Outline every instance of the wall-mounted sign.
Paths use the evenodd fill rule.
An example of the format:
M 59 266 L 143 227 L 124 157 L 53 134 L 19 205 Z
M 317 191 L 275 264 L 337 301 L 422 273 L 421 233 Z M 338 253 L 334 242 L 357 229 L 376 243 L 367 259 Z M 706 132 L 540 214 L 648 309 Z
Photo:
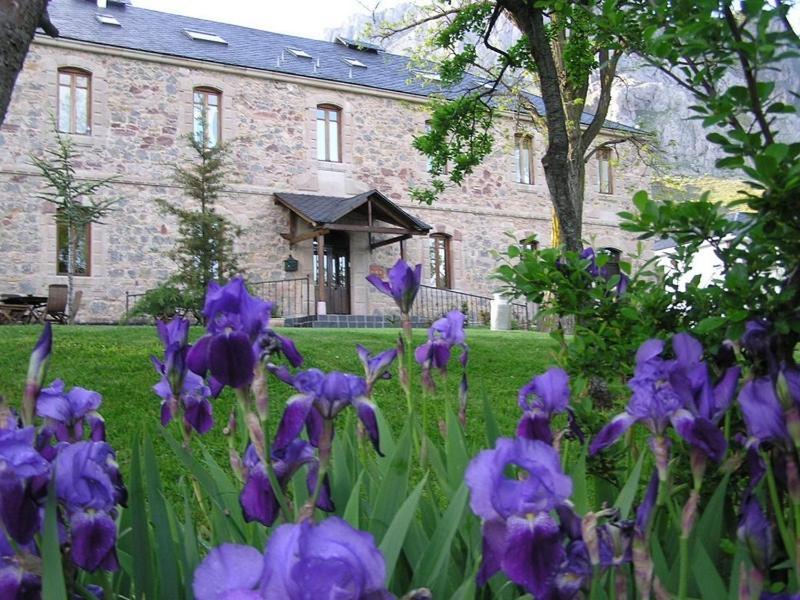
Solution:
M 285 272 L 296 272 L 298 269 L 298 261 L 290 255 L 287 259 L 284 260 L 284 268 Z

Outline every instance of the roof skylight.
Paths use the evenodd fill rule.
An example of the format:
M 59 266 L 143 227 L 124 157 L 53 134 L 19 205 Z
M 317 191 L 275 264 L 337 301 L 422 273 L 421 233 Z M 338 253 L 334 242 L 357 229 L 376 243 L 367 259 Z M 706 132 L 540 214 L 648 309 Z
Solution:
M 347 64 L 352 67 L 368 68 L 367 67 L 367 65 L 356 59 L 350 58 L 343 58 L 342 60 Z
M 337 36 L 335 39 L 335 43 L 343 45 L 353 49 L 374 53 L 381 51 L 383 49 L 378 45 L 361 40 L 355 40 L 346 38 L 342 36 Z
M 426 72 L 421 71 L 417 72 L 418 76 L 431 81 L 441 81 L 441 77 L 438 73 L 432 72 Z
M 307 58 L 309 59 L 313 57 L 308 53 L 303 50 L 295 48 L 289 47 L 286 49 L 293 55 L 300 58 Z
M 110 15 L 104 14 L 96 14 L 96 18 L 100 23 L 108 25 L 121 26 L 121 23 L 114 17 Z
M 184 33 L 190 38 L 194 40 L 210 42 L 216 43 L 223 44 L 227 45 L 227 42 L 221 36 L 211 33 L 198 31 L 194 30 L 184 29 Z

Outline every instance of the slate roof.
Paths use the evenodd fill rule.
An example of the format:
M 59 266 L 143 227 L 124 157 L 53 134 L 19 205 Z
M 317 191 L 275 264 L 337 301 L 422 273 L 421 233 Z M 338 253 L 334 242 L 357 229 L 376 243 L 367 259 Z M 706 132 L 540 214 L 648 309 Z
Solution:
M 470 75 L 459 85 L 444 90 L 439 83 L 419 76 L 411 70 L 409 57 L 378 51 L 371 43 L 360 49 L 349 47 L 343 37 L 339 43 L 315 40 L 140 8 L 124 3 L 110 1 L 105 9 L 98 8 L 94 0 L 52 0 L 49 6 L 50 19 L 59 28 L 61 38 L 114 47 L 311 78 L 427 97 L 434 93 L 452 96 L 482 86 L 483 80 Z M 186 29 L 218 35 L 225 40 L 225 44 L 192 39 L 185 33 Z M 638 129 L 607 120 L 605 128 L 622 131 L 641 133 Z M 121 26 L 101 24 L 96 18 L 99 13 L 116 17 Z M 287 48 L 297 48 L 310 54 L 312 58 L 301 58 L 290 53 Z M 542 99 L 531 95 L 534 106 L 544 115 L 544 105 Z M 344 59 L 357 59 L 367 68 L 347 65 Z M 589 124 L 592 114 L 584 113 L 582 123 Z
M 374 217 L 381 220 L 389 220 L 396 224 L 425 234 L 431 229 L 429 225 L 402 209 L 377 190 L 371 190 L 351 197 L 340 197 L 277 192 L 275 196 L 277 201 L 316 226 L 333 223 L 363 206 L 372 197 Z

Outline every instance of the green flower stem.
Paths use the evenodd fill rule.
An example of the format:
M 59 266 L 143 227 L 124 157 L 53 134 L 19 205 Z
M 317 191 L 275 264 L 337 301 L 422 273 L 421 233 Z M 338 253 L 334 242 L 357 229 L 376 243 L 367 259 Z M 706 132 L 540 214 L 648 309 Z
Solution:
M 767 483 L 771 502 L 775 518 L 784 547 L 794 566 L 795 581 L 800 581 L 800 566 L 797 562 L 797 552 L 796 543 L 792 538 L 787 527 L 783 513 L 782 507 L 770 459 L 768 455 L 762 451 L 761 454 L 767 468 Z
M 679 572 L 679 583 L 678 596 L 680 600 L 686 600 L 687 596 L 688 578 L 689 550 L 689 536 L 682 534 L 679 543 L 680 563 Z
M 319 468 L 316 485 L 313 493 L 298 515 L 298 522 L 308 519 L 313 519 L 314 510 L 322 488 L 329 466 L 332 452 L 333 425 L 333 421 L 325 418 L 322 432 L 319 443 Z

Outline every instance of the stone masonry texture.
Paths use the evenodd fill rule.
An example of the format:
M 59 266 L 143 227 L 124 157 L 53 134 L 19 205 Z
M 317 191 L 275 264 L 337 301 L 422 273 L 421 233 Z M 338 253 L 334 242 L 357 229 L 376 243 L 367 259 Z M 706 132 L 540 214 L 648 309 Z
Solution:
M 92 73 L 91 134 L 71 136 L 78 151 L 77 176 L 89 179 L 115 176 L 115 184 L 101 193 L 120 200 L 105 222 L 91 226 L 91 276 L 76 278 L 76 287 L 84 292 L 79 322 L 114 322 L 123 318 L 126 292 L 138 294 L 163 282 L 175 267 L 166 256 L 174 241 L 175 223 L 158 212 L 154 201 L 159 197 L 181 205 L 190 201 L 172 180 L 173 167 L 191 159 L 184 137 L 192 128 L 192 89 L 199 86 L 216 88 L 222 95 L 222 137 L 231 147 L 229 183 L 218 208 L 244 229 L 237 245 L 248 280 L 257 281 L 304 277 L 312 272 L 312 241 L 291 246 L 280 234 L 289 230 L 288 210 L 274 203 L 275 191 L 350 196 L 374 188 L 451 239 L 452 289 L 488 296 L 498 286 L 491 276 L 498 263 L 496 254 L 510 243 L 535 233 L 544 246 L 550 243 L 551 209 L 541 162 L 545 139 L 531 127 L 505 116 L 496 124 L 494 151 L 459 188 L 450 187 L 433 206 L 413 204 L 408 189 L 427 183 L 426 159 L 412 147 L 413 137 L 424 132 L 427 115 L 424 103 L 351 86 L 281 81 L 266 74 L 232 68 L 215 68 L 196 61 L 166 61 L 131 52 L 97 52 L 90 44 L 39 40 L 33 44 L 15 89 L 7 118 L 0 131 L 0 293 L 43 294 L 51 283 L 65 283 L 66 277 L 56 275 L 56 232 L 53 206 L 35 197 L 45 186 L 29 159 L 54 146 L 53 118 L 56 108 L 57 70 L 62 67 L 82 68 Z M 628 144 L 618 144 L 613 156 L 614 194 L 598 194 L 598 164 L 593 157 L 587 165 L 584 235 L 588 243 L 634 251 L 636 241 L 618 228 L 617 212 L 630 209 L 633 193 L 649 187 L 649 173 Z M 392 313 L 391 304 L 363 281 L 375 266 L 388 269 L 400 255 L 397 243 L 370 252 L 366 233 L 350 233 L 352 314 Z M 342 163 L 316 161 L 315 107 L 329 103 L 342 108 Z M 515 183 L 513 142 L 515 132 L 531 132 L 535 153 L 533 185 Z M 407 260 L 423 263 L 424 281 L 429 280 L 428 239 L 418 236 L 405 243 Z M 284 273 L 283 262 L 290 254 L 300 262 L 297 273 Z

